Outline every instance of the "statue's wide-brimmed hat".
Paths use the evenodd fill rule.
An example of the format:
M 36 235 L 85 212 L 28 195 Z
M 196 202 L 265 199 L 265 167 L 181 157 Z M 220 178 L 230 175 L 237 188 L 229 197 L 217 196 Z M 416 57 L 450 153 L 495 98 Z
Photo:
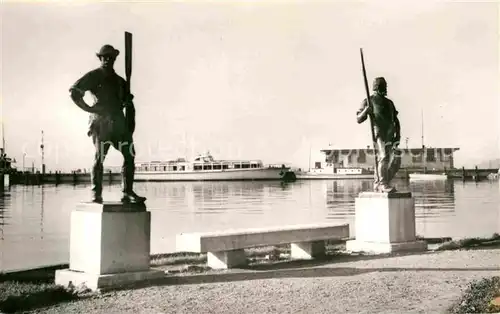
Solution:
M 384 77 L 376 77 L 373 82 L 373 90 L 375 91 L 379 91 L 377 90 L 383 89 L 385 90 L 387 86 L 387 83 Z
M 108 56 L 112 56 L 116 58 L 119 54 L 120 53 L 119 50 L 116 49 L 112 46 L 107 44 L 103 46 L 102 46 L 100 50 L 96 53 L 97 57 Z

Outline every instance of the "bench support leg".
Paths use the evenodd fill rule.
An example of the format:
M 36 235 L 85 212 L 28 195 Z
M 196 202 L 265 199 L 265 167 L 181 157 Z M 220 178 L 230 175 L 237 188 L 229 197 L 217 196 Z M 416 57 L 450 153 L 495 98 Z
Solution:
M 303 242 L 291 243 L 291 259 L 311 259 L 315 257 L 322 256 L 325 254 L 325 241 L 314 241 L 310 242 Z
M 247 261 L 244 250 L 240 249 L 234 250 L 218 252 L 207 252 L 207 266 L 213 269 L 226 269 L 246 265 Z

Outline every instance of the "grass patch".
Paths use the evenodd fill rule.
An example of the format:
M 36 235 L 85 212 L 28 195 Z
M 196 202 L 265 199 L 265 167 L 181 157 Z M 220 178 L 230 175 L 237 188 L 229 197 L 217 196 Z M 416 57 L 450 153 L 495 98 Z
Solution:
M 500 277 L 496 276 L 489 278 L 485 278 L 481 280 L 471 282 L 459 300 L 448 309 L 448 313 L 458 314 L 465 313 L 496 313 L 500 312 L 500 305 L 496 305 L 492 302 L 495 298 L 500 296 Z
M 474 248 L 485 247 L 500 246 L 500 234 L 495 233 L 489 238 L 469 238 L 457 240 L 447 241 L 443 243 L 434 250 L 438 251 L 449 250 L 468 249 L 472 249 Z
M 68 268 L 70 264 L 61 264 L 53 266 L 43 267 L 28 270 L 18 271 L 8 273 L 4 273 L 0 272 L 0 283 L 5 282 L 17 282 L 40 283 L 53 283 L 55 279 L 55 270 L 61 269 Z
M 181 252 L 181 253 L 157 254 L 151 254 L 150 265 L 154 267 L 156 266 L 171 265 L 180 265 L 187 264 L 191 265 L 205 263 L 207 259 L 206 254 L 202 253 Z
M 32 310 L 37 308 L 49 306 L 57 303 L 70 301 L 79 298 L 78 293 L 74 291 L 66 289 L 63 287 L 48 283 L 36 283 L 9 281 L 0 282 L 0 312 L 5 313 L 15 313 L 15 312 Z
M 420 240 L 424 241 L 428 244 L 442 244 L 446 242 L 452 241 L 452 238 L 450 237 L 443 237 L 431 238 L 418 235 L 416 235 L 416 240 Z
M 55 272 L 58 269 L 65 268 L 69 265 L 59 265 L 57 266 L 47 267 L 11 273 L 0 274 L 0 313 L 11 313 L 27 311 L 45 307 L 59 303 L 75 300 L 84 296 L 88 291 L 78 288 L 73 288 L 69 289 L 54 284 Z
M 207 262 L 207 253 L 202 253 L 180 252 L 179 253 L 161 254 L 152 255 L 150 264 L 154 267 L 154 266 L 179 265 L 194 265 L 203 264 Z M 266 256 L 270 256 L 275 257 L 282 253 L 287 254 L 290 252 L 290 247 L 285 245 L 283 246 L 273 246 L 257 247 L 245 249 L 245 253 L 248 259 L 256 259 L 265 258 Z
M 164 266 L 187 265 L 196 265 L 205 264 L 207 261 L 207 257 L 206 253 L 176 252 L 178 253 L 158 254 L 152 255 L 150 263 L 152 267 Z M 283 259 L 283 256 L 290 255 L 290 244 L 285 244 L 281 245 L 271 246 L 254 247 L 245 249 L 245 254 L 250 261 L 263 260 L 274 260 Z M 334 241 L 326 241 L 326 252 L 334 252 L 345 247 L 345 241 L 340 241 L 336 240 Z

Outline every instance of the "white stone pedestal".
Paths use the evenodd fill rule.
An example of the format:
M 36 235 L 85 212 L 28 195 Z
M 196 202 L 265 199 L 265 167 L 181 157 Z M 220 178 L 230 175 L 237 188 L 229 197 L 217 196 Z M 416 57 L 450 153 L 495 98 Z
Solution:
M 379 192 L 362 192 L 355 200 L 355 240 L 346 241 L 346 251 L 356 252 L 379 253 L 389 253 L 399 251 L 422 251 L 427 249 L 427 245 L 425 241 L 416 241 L 415 212 L 414 199 L 410 192 L 381 193 Z
M 151 213 L 147 211 L 145 204 L 123 204 L 119 202 L 106 202 L 100 204 L 90 203 L 79 203 L 71 214 L 70 239 L 70 256 L 69 269 L 56 271 L 55 283 L 64 286 L 72 285 L 77 286 L 82 284 L 92 290 L 109 289 L 121 285 L 134 283 L 140 281 L 163 277 L 165 272 L 150 269 L 150 237 Z

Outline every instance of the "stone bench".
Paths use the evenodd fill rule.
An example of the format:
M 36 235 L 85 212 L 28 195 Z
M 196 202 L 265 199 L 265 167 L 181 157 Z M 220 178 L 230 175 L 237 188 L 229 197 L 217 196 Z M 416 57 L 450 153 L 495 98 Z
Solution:
M 192 233 L 181 233 L 176 236 L 176 250 L 179 252 L 188 252 L 207 253 L 207 266 L 216 269 L 226 269 L 247 264 L 244 248 L 285 244 L 291 244 L 291 259 L 311 259 L 325 253 L 325 240 L 341 239 L 345 239 L 349 238 L 349 224 L 340 225 L 326 224 L 313 224 L 311 225 L 294 225 L 285 227 L 231 230 L 220 232 Z

